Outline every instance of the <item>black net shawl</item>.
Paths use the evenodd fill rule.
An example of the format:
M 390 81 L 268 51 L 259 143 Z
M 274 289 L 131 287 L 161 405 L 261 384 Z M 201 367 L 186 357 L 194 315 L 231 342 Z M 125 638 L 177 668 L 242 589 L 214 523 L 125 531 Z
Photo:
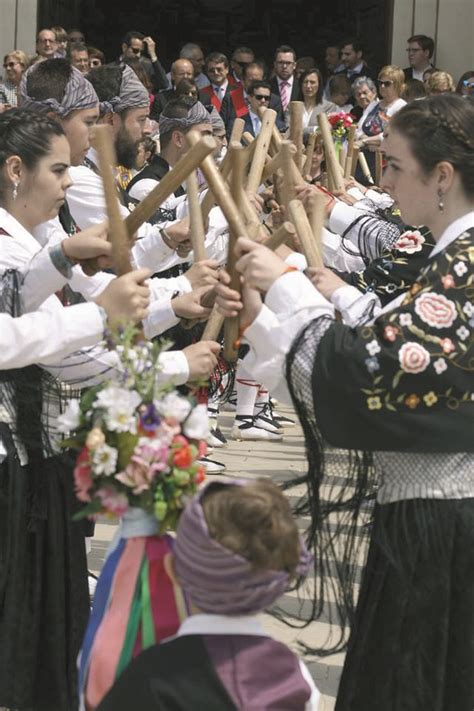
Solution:
M 306 650 L 322 655 L 343 651 L 347 643 L 348 629 L 354 620 L 358 574 L 365 564 L 378 483 L 373 452 L 416 453 L 474 452 L 472 381 L 474 365 L 472 258 L 474 230 L 465 233 L 426 265 L 399 308 L 382 316 L 371 326 L 350 328 L 325 316 L 312 321 L 295 340 L 287 358 L 287 381 L 292 398 L 305 434 L 308 463 L 307 494 L 299 503 L 296 514 L 311 516 L 306 538 L 314 553 L 314 590 L 300 588 L 301 597 L 309 596 L 312 604 L 302 603 L 303 622 L 285 622 L 302 627 L 317 618 L 330 623 L 330 635 L 323 648 Z M 288 615 L 280 609 L 277 613 L 284 619 Z M 425 529 L 420 512 L 420 532 Z

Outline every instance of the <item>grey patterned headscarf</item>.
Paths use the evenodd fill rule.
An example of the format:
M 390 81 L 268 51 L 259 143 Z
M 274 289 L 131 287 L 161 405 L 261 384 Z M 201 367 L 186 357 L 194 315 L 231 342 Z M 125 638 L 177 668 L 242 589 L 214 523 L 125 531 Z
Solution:
M 122 69 L 122 77 L 119 95 L 111 98 L 105 101 L 100 102 L 100 111 L 101 115 L 108 113 L 120 113 L 130 108 L 149 107 L 150 101 L 149 95 L 146 89 L 133 70 L 125 64 Z
M 205 107 L 201 102 L 196 101 L 190 108 L 186 117 L 178 118 L 172 118 L 168 117 L 162 113 L 159 119 L 160 135 L 163 135 L 172 131 L 177 130 L 186 131 L 196 125 L 206 123 L 211 124 L 211 118 L 209 113 Z
M 28 94 L 28 77 L 41 65 L 37 64 L 29 68 L 22 78 L 20 85 L 20 102 L 21 108 L 27 109 L 43 113 L 51 111 L 55 112 L 61 119 L 65 117 L 74 110 L 91 109 L 95 107 L 99 104 L 99 100 L 95 91 L 91 83 L 75 68 L 71 66 L 71 75 L 66 87 L 63 99 L 60 103 L 52 97 L 38 100 Z M 59 61 L 54 59 L 48 61 Z

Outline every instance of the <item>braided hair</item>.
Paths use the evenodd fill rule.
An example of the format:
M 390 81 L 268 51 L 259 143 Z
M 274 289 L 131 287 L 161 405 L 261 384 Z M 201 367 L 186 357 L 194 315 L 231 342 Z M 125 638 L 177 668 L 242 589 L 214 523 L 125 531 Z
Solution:
M 19 157 L 28 170 L 33 170 L 41 159 L 50 152 L 51 138 L 64 135 L 63 129 L 58 123 L 43 115 L 19 108 L 14 108 L 0 115 L 0 203 L 2 203 L 6 186 L 4 178 L 1 171 L 7 159 L 14 155 Z
M 398 112 L 390 121 L 390 130 L 395 131 L 406 137 L 410 144 L 412 152 L 425 174 L 429 175 L 438 163 L 445 161 L 450 163 L 459 174 L 464 191 L 469 198 L 474 197 L 474 102 L 467 101 L 459 96 L 451 94 L 434 96 L 410 103 Z

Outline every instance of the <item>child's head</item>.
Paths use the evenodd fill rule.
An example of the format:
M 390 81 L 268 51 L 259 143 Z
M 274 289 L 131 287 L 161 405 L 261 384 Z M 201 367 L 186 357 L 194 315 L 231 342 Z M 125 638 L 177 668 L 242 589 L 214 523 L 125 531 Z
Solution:
M 290 580 L 303 572 L 309 561 L 309 556 L 301 540 L 287 500 L 281 491 L 270 480 L 213 482 L 203 489 L 189 504 L 181 517 L 174 549 L 174 565 L 177 577 L 193 604 L 203 612 L 231 615 L 254 614 L 272 604 L 286 589 Z

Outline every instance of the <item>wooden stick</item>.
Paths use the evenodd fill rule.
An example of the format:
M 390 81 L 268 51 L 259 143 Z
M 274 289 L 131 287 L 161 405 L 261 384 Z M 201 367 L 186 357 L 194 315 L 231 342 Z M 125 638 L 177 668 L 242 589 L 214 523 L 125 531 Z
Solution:
M 311 133 L 308 140 L 306 151 L 306 155 L 304 164 L 303 169 L 303 177 L 311 173 L 312 161 L 315 149 L 316 143 L 316 133 Z
M 270 159 L 265 166 L 262 176 L 262 182 L 264 182 L 277 172 L 278 169 L 282 167 L 282 163 L 283 155 L 280 149 L 273 158 Z M 291 153 L 293 157 L 296 153 L 296 148 L 293 143 L 289 142 Z
M 326 216 L 326 199 L 324 195 L 320 194 L 315 194 L 311 201 L 311 206 L 309 218 L 314 240 L 317 247 L 318 254 L 322 256 L 322 232 Z
M 374 185 L 374 182 L 369 168 L 367 162 L 366 158 L 363 152 L 359 151 L 358 159 L 362 172 L 364 176 L 367 180 L 369 182 Z
M 190 234 L 194 257 L 194 262 L 198 262 L 206 259 L 205 244 L 205 231 L 198 191 L 198 182 L 196 172 L 192 171 L 188 176 L 186 181 L 189 219 L 190 221 Z
M 288 209 L 289 203 L 296 198 L 295 188 L 295 184 L 292 165 L 295 165 L 292 154 L 290 141 L 283 141 L 281 145 L 280 152 L 282 156 L 282 165 L 283 181 L 282 196 L 285 209 Z M 296 153 L 295 159 L 299 156 Z
M 326 165 L 328 173 L 332 179 L 336 190 L 344 190 L 343 177 L 341 171 L 341 167 L 337 158 L 328 118 L 325 113 L 320 113 L 317 118 L 323 140 L 325 152 Z
M 353 150 L 352 163 L 350 177 L 354 177 L 356 170 L 358 164 L 359 150 L 358 148 L 354 146 Z
M 298 200 L 292 200 L 289 205 L 289 211 L 303 249 L 304 254 L 310 267 L 323 267 L 323 261 L 317 245 L 303 204 Z
M 247 187 L 250 192 L 257 192 L 261 183 L 262 175 L 265 163 L 265 159 L 270 145 L 273 129 L 277 115 L 275 111 L 271 109 L 266 109 L 263 115 L 261 129 L 256 141 L 256 147 L 249 173 Z
M 129 235 L 133 235 L 139 228 L 144 223 L 152 216 L 157 209 L 186 179 L 190 172 L 194 171 L 201 164 L 202 160 L 211 154 L 216 148 L 216 141 L 210 136 L 202 136 L 199 140 L 160 181 L 159 183 L 128 216 L 125 221 L 127 229 Z
M 382 178 L 383 168 L 383 155 L 382 153 L 378 148 L 375 154 L 376 162 L 376 172 L 375 183 L 378 187 L 379 186 Z
M 344 176 L 347 180 L 351 177 L 352 173 L 353 157 L 355 137 L 356 127 L 355 125 L 349 126 L 348 145 L 345 166 Z
M 235 118 L 234 122 L 229 140 L 229 144 L 235 141 L 240 142 L 244 129 L 245 125 L 245 121 L 240 118 Z
M 255 143 L 255 138 L 251 133 L 247 131 L 242 134 L 242 143 L 244 143 L 246 147 L 247 147 Z
M 290 139 L 298 149 L 294 160 L 299 171 L 301 171 L 303 163 L 303 123 L 304 103 L 301 101 L 292 101 L 289 103 L 290 125 Z
M 206 341 L 210 340 L 213 341 L 217 341 L 221 330 L 224 323 L 224 317 L 218 310 L 216 305 L 214 305 L 209 318 L 206 324 L 201 340 Z
M 294 226 L 290 221 L 285 221 L 278 227 L 263 245 L 274 251 L 280 246 L 296 236 L 296 231 Z
M 119 276 L 132 271 L 130 252 L 129 233 L 121 214 L 114 174 L 114 169 L 117 164 L 111 128 L 105 125 L 95 126 L 93 140 L 93 145 L 98 154 L 98 162 L 103 185 L 108 217 L 109 227 L 108 232 L 112 247 L 112 258 L 115 272 Z
M 201 209 L 203 217 L 205 223 L 212 208 L 216 205 L 216 201 L 214 196 L 211 190 L 208 190 L 202 201 L 201 205 Z M 229 152 L 228 151 L 219 166 L 220 173 L 225 181 L 229 178 L 231 170 L 231 165 Z

